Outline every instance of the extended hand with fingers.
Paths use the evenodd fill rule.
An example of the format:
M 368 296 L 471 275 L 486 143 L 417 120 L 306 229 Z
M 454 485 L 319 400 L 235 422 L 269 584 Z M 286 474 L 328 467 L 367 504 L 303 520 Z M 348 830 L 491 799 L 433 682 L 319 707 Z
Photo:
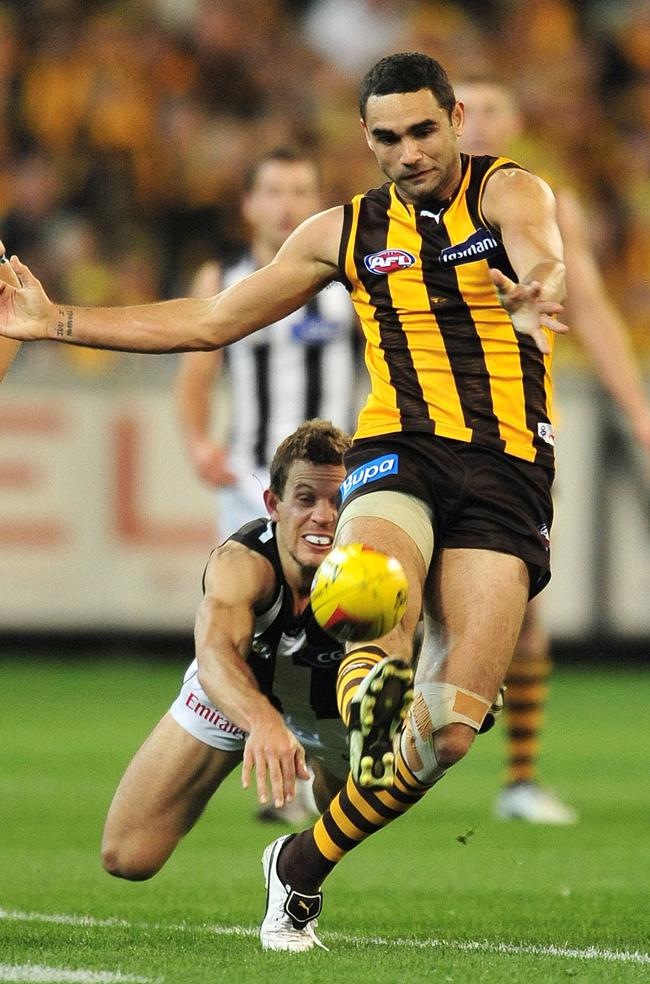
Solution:
M 30 270 L 13 255 L 9 263 L 18 280 L 19 286 L 14 286 L 0 279 L 0 334 L 19 340 L 27 340 L 44 339 L 48 337 L 48 326 L 52 317 L 52 305 L 39 281 L 32 275 Z M 60 330 L 65 333 L 65 319 L 63 313 L 59 320 L 61 325 Z M 4 246 L 0 241 L 0 254 L 4 259 Z
M 493 268 L 489 270 L 491 279 L 497 290 L 500 303 L 509 315 L 517 332 L 532 337 L 539 351 L 546 355 L 551 352 L 551 346 L 543 328 L 549 329 L 556 333 L 563 334 L 569 331 L 569 327 L 553 316 L 563 312 L 563 307 L 560 303 L 542 298 L 542 287 L 539 281 L 532 281 L 528 283 L 516 283 L 497 269 Z
M 270 785 L 273 805 L 278 809 L 294 799 L 296 778 L 307 780 L 312 777 L 306 766 L 304 748 L 278 715 L 277 721 L 265 723 L 251 729 L 244 750 L 242 774 L 242 788 L 250 788 L 252 769 L 256 770 L 256 783 L 259 802 L 264 805 L 268 802 L 268 786 Z

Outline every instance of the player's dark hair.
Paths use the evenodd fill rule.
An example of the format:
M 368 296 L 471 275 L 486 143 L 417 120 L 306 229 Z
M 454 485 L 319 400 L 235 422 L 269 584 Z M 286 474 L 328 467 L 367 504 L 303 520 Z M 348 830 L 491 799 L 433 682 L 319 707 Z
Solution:
M 419 91 L 421 89 L 429 89 L 436 98 L 439 104 L 450 116 L 456 102 L 454 91 L 446 72 L 440 63 L 426 54 L 414 52 L 392 54 L 383 58 L 370 69 L 361 83 L 359 104 L 361 116 L 365 119 L 367 102 L 370 96 Z
M 258 176 L 262 168 L 269 162 L 278 162 L 291 164 L 296 163 L 305 163 L 313 167 L 319 187 L 322 182 L 322 174 L 318 163 L 314 157 L 298 147 L 281 146 L 270 150 L 257 159 L 245 172 L 243 186 L 244 192 L 248 193 L 253 190 Z
M 288 473 L 293 461 L 306 461 L 315 465 L 338 465 L 342 463 L 343 453 L 351 446 L 351 439 L 342 431 L 329 421 L 318 419 L 313 419 L 305 422 L 280 443 L 273 457 L 270 467 L 270 490 L 281 498 L 283 497 Z

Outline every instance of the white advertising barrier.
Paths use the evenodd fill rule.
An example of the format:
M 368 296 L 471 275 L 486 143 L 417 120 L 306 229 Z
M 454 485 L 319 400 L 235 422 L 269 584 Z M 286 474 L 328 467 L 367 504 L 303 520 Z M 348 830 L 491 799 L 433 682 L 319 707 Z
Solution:
M 169 387 L 114 391 L 75 388 L 65 392 L 5 384 L 0 393 L 0 631 L 63 629 L 159 631 L 191 631 L 201 592 L 201 574 L 214 541 L 212 493 L 196 479 L 185 457 L 174 415 Z M 607 461 L 602 448 L 603 406 L 591 385 L 580 378 L 559 381 L 561 417 L 557 447 L 556 517 L 552 533 L 553 579 L 542 596 L 546 622 L 555 639 L 575 639 L 597 632 L 623 636 L 650 636 L 650 539 L 647 504 L 619 457 Z
M 198 482 L 185 459 L 168 391 L 111 392 L 72 389 L 67 393 L 4 387 L 0 397 L 0 630 L 59 628 L 165 630 L 192 629 L 195 611 L 201 596 L 201 574 L 216 536 L 213 525 L 214 505 L 210 490 Z

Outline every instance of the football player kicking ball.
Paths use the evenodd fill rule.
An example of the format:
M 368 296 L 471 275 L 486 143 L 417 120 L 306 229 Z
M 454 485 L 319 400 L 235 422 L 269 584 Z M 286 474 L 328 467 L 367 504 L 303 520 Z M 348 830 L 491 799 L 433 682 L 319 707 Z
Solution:
M 568 330 L 556 320 L 564 293 L 563 249 L 551 191 L 543 181 L 507 157 L 461 155 L 458 143 L 465 115 L 442 66 L 425 54 L 409 52 L 384 57 L 363 79 L 360 98 L 361 122 L 367 143 L 388 180 L 383 186 L 310 218 L 291 235 L 271 263 L 211 299 L 188 298 L 127 308 L 85 308 L 52 304 L 31 272 L 13 256 L 11 262 L 23 285 L 20 290 L 0 283 L 0 333 L 19 339 L 48 338 L 70 344 L 149 352 L 220 348 L 287 316 L 336 279 L 346 282 L 362 327 L 372 392 L 360 414 L 354 444 L 345 457 L 347 471 L 337 529 L 337 544 L 361 543 L 397 557 L 408 578 L 409 598 L 403 622 L 373 644 L 349 651 L 336 678 L 339 713 L 350 732 L 350 763 L 354 776 L 313 831 L 271 849 L 267 855 L 268 909 L 262 930 L 263 945 L 303 950 L 314 944 L 305 937 L 318 908 L 319 867 L 331 866 L 367 833 L 390 820 L 467 754 L 502 684 L 517 641 L 528 601 L 543 589 L 550 576 L 551 489 L 554 466 L 550 371 L 553 333 Z M 415 630 L 424 611 L 425 650 L 436 618 L 449 643 L 432 683 L 419 687 L 411 712 L 411 667 Z M 273 753 L 272 788 L 292 792 L 297 758 Z M 264 764 L 264 740 L 255 721 L 248 743 Z M 300 943 L 277 939 L 289 918 Z M 387 749 L 407 713 L 409 718 L 398 749 Z M 293 913 L 294 902 L 307 920 L 303 931 Z M 222 710 L 228 715 L 242 712 L 235 702 Z M 233 723 L 250 729 L 244 715 Z
M 308 750 L 315 773 L 314 794 L 320 809 L 324 809 L 344 781 L 348 771 L 345 730 L 337 712 L 335 685 L 338 666 L 343 656 L 341 645 L 318 626 L 309 607 L 310 586 L 317 567 L 331 549 L 340 487 L 344 477 L 342 457 L 350 442 L 345 434 L 326 421 L 312 420 L 302 425 L 279 445 L 270 467 L 270 488 L 263 494 L 269 517 L 249 522 L 211 553 L 204 575 L 204 594 L 196 618 L 196 659 L 187 671 L 178 697 L 133 758 L 118 787 L 109 810 L 102 842 L 102 861 L 107 872 L 126 879 L 143 880 L 156 875 L 226 777 L 243 759 L 242 784 L 247 789 L 255 769 L 258 800 L 265 805 L 270 787 L 273 805 L 280 807 L 294 798 L 296 779 L 308 780 L 304 754 Z

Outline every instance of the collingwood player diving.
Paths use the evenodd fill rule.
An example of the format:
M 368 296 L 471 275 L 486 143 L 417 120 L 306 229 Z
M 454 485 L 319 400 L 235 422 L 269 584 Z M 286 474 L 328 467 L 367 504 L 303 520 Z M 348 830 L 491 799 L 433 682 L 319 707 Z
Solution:
M 309 591 L 315 570 L 332 546 L 340 486 L 344 477 L 342 457 L 350 442 L 342 432 L 326 421 L 308 420 L 280 444 L 271 463 L 270 486 L 263 495 L 270 518 L 250 521 L 211 554 L 204 575 L 204 594 L 196 619 L 196 659 L 187 671 L 179 696 L 135 755 L 118 786 L 107 817 L 102 846 L 102 864 L 112 875 L 132 880 L 145 880 L 158 872 L 229 773 L 243 760 L 242 785 L 249 787 L 255 769 L 258 800 L 265 804 L 270 786 L 272 803 L 278 808 L 295 797 L 295 780 L 310 778 L 305 766 L 306 750 L 315 773 L 314 794 L 319 807 L 324 810 L 347 776 L 348 764 L 345 731 L 337 710 L 335 686 L 338 667 L 343 655 L 340 644 L 318 627 L 309 606 Z

